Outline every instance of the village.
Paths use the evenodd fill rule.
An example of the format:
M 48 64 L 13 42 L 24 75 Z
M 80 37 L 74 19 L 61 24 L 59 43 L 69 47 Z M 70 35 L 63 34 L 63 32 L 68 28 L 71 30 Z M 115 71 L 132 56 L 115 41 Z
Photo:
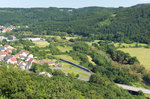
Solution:
M 0 33 L 5 33 L 9 31 L 11 31 L 17 28 L 20 28 L 20 26 L 15 26 L 11 25 L 6 27 L 4 26 L 0 26 Z
M 22 50 L 16 54 L 14 55 L 12 55 L 12 50 L 15 49 L 15 48 L 9 45 L 0 45 L 1 46 L 0 51 L 0 61 L 6 63 L 6 64 L 10 64 L 17 65 L 20 69 L 25 70 L 30 70 L 31 67 L 33 63 L 42 65 L 44 64 L 48 64 L 50 66 L 61 66 L 58 64 L 56 64 L 56 60 L 50 60 L 52 61 L 48 60 L 36 60 L 37 57 L 36 57 L 28 51 Z

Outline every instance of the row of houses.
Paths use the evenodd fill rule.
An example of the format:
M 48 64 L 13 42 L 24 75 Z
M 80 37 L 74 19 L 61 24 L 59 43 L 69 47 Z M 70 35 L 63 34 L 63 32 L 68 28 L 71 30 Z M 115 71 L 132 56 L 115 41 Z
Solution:
M 0 26 L 0 31 L 1 33 L 5 33 L 12 30 L 18 28 L 16 27 L 11 25 L 11 26 L 6 27 L 2 26 Z
M 32 54 L 28 51 L 23 50 L 14 55 L 11 55 L 12 51 L 14 48 L 12 46 L 8 45 L 5 45 L 1 47 L 0 50 L 0 61 L 4 61 L 6 63 L 10 64 L 14 64 L 18 65 L 20 69 L 27 70 L 29 70 L 31 67 L 33 63 L 39 64 L 42 65 L 46 63 L 51 66 L 55 66 L 58 64 L 55 64 L 55 61 L 49 61 L 47 60 L 39 61 L 35 59 L 33 54 Z

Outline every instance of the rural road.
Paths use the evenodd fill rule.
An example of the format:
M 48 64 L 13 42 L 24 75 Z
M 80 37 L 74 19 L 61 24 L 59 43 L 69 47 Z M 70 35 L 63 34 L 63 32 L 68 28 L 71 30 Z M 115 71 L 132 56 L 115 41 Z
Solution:
M 150 90 L 142 88 L 135 87 L 127 85 L 115 83 L 116 85 L 123 88 L 124 89 L 132 91 L 137 92 L 141 90 L 143 93 L 148 94 L 150 95 Z M 52 68 L 55 69 L 60 69 L 69 70 L 73 70 L 78 71 L 84 73 L 88 75 L 92 75 L 92 73 L 81 70 L 72 68 L 66 68 L 56 67 Z M 85 81 L 89 81 L 89 79 L 80 77 L 78 79 Z
M 149 94 L 150 96 L 150 90 L 142 88 L 135 87 L 127 85 L 115 83 L 116 85 L 123 88 L 124 89 L 131 91 L 137 92 L 141 90 L 144 94 Z M 78 71 L 84 73 L 88 75 L 92 75 L 92 73 L 90 72 L 86 72 L 86 71 L 73 68 L 66 68 L 56 67 L 52 68 L 55 69 L 59 69 L 63 70 L 61 69 L 68 70 L 73 70 Z M 79 77 L 78 79 L 85 81 L 89 81 L 90 80 L 85 78 Z
M 142 92 L 146 94 L 150 94 L 150 90 L 142 88 L 135 87 L 121 84 L 116 83 L 117 86 L 118 84 L 118 86 L 123 88 L 124 89 L 132 91 L 137 92 L 141 90 Z

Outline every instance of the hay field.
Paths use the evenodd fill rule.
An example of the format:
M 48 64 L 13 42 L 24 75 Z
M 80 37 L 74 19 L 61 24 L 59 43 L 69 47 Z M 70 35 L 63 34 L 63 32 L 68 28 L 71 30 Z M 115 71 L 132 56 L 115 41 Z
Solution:
M 50 44 L 46 41 L 41 41 L 37 42 L 34 42 L 36 46 L 41 47 L 45 47 L 49 45 Z
M 121 48 L 118 50 L 121 50 L 128 53 L 132 56 L 136 56 L 142 65 L 145 65 L 143 66 L 149 69 L 150 69 L 150 49 L 144 48 Z

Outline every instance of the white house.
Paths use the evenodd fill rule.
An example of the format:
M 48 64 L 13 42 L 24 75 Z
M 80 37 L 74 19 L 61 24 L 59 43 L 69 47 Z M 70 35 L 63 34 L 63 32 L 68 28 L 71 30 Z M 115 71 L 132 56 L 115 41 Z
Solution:
M 17 59 L 15 58 L 9 58 L 7 61 L 7 63 L 13 64 L 17 64 Z
M 26 63 L 25 63 L 21 61 L 20 61 L 19 65 L 18 63 L 19 68 L 25 70 Z
M 35 58 L 34 57 L 32 54 L 28 54 L 25 60 L 25 61 L 29 61 L 31 58 Z
M 4 45 L 5 48 L 8 49 L 15 49 L 11 46 L 9 45 Z
M 0 51 L 0 61 L 4 60 L 4 57 L 6 57 L 7 53 Z

